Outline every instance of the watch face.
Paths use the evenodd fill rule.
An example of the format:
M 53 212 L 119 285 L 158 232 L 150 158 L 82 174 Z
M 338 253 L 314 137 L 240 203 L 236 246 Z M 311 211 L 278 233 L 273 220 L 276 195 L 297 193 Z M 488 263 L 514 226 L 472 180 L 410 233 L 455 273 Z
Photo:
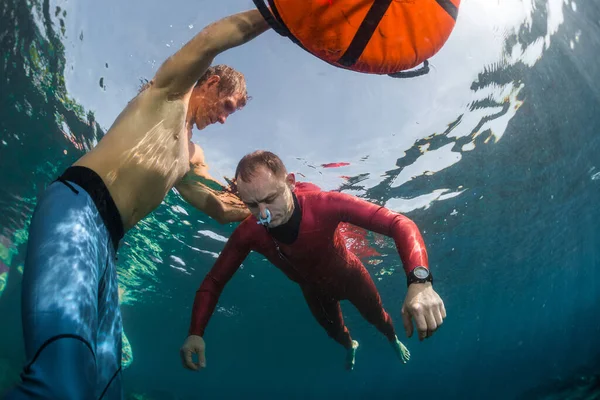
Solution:
M 414 269 L 414 275 L 419 279 L 424 279 L 428 277 L 429 273 L 429 272 L 426 268 L 419 266 Z

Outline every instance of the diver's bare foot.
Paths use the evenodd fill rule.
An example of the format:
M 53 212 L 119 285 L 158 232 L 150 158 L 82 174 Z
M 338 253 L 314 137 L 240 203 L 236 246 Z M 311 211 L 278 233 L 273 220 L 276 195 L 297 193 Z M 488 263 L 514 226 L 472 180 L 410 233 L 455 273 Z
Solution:
M 359 343 L 355 340 L 352 341 L 352 346 L 351 348 L 347 350 L 346 363 L 346 369 L 349 370 L 353 370 L 355 363 L 355 361 L 356 351 L 359 346 Z
M 399 341 L 397 337 L 395 337 L 395 341 L 390 342 L 395 352 L 398 357 L 403 363 L 407 363 L 408 360 L 409 362 L 410 357 L 410 353 L 409 351 L 404 345 L 401 341 Z

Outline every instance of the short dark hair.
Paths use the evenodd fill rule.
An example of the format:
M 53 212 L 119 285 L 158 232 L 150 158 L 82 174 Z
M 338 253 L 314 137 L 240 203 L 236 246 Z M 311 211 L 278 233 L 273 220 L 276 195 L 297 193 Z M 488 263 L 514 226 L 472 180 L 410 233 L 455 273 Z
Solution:
M 247 183 L 252 177 L 258 167 L 263 166 L 269 170 L 275 175 L 280 177 L 287 175 L 287 171 L 282 161 L 278 156 L 271 152 L 262 150 L 258 150 L 244 156 L 239 162 L 235 174 L 235 178 L 238 179 L 238 178 Z

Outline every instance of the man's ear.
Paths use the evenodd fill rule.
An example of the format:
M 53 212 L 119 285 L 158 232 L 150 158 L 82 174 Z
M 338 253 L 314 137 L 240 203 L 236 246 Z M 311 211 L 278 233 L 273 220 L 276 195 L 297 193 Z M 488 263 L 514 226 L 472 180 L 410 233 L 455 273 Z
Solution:
M 212 75 L 207 79 L 206 84 L 207 87 L 213 87 L 213 86 L 218 84 L 220 80 L 220 76 L 216 75 Z
M 295 175 L 294 173 L 289 173 L 286 177 L 286 182 L 292 191 L 294 190 L 296 182 Z

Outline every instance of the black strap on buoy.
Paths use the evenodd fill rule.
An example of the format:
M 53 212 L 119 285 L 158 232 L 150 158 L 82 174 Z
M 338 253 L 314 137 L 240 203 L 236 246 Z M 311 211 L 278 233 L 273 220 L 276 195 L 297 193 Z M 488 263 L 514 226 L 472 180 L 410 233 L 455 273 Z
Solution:
M 271 27 L 275 31 L 282 36 L 290 36 L 290 32 L 284 24 L 277 20 L 273 14 L 268 8 L 264 1 L 265 0 L 253 0 L 254 3 L 258 10 L 261 14 L 265 20 Z
M 273 29 L 275 31 L 282 36 L 287 37 L 303 49 L 311 54 L 303 45 L 289 30 L 283 21 L 273 0 L 268 0 L 269 5 L 272 9 L 270 11 L 266 4 L 264 0 L 253 0 L 255 5 L 265 20 Z
M 458 8 L 449 0 L 436 0 L 436 1 L 450 16 L 452 18 L 456 21 L 458 14 Z
M 346 67 L 350 67 L 355 64 L 360 57 L 374 33 L 381 20 L 384 16 L 393 0 L 374 0 L 374 1 L 360 25 L 347 49 L 337 62 Z
M 428 60 L 425 60 L 423 65 L 424 66 L 416 70 L 406 71 L 401 71 L 389 74 L 387 75 L 394 78 L 411 78 L 421 76 L 426 74 L 430 72 L 429 64 Z

